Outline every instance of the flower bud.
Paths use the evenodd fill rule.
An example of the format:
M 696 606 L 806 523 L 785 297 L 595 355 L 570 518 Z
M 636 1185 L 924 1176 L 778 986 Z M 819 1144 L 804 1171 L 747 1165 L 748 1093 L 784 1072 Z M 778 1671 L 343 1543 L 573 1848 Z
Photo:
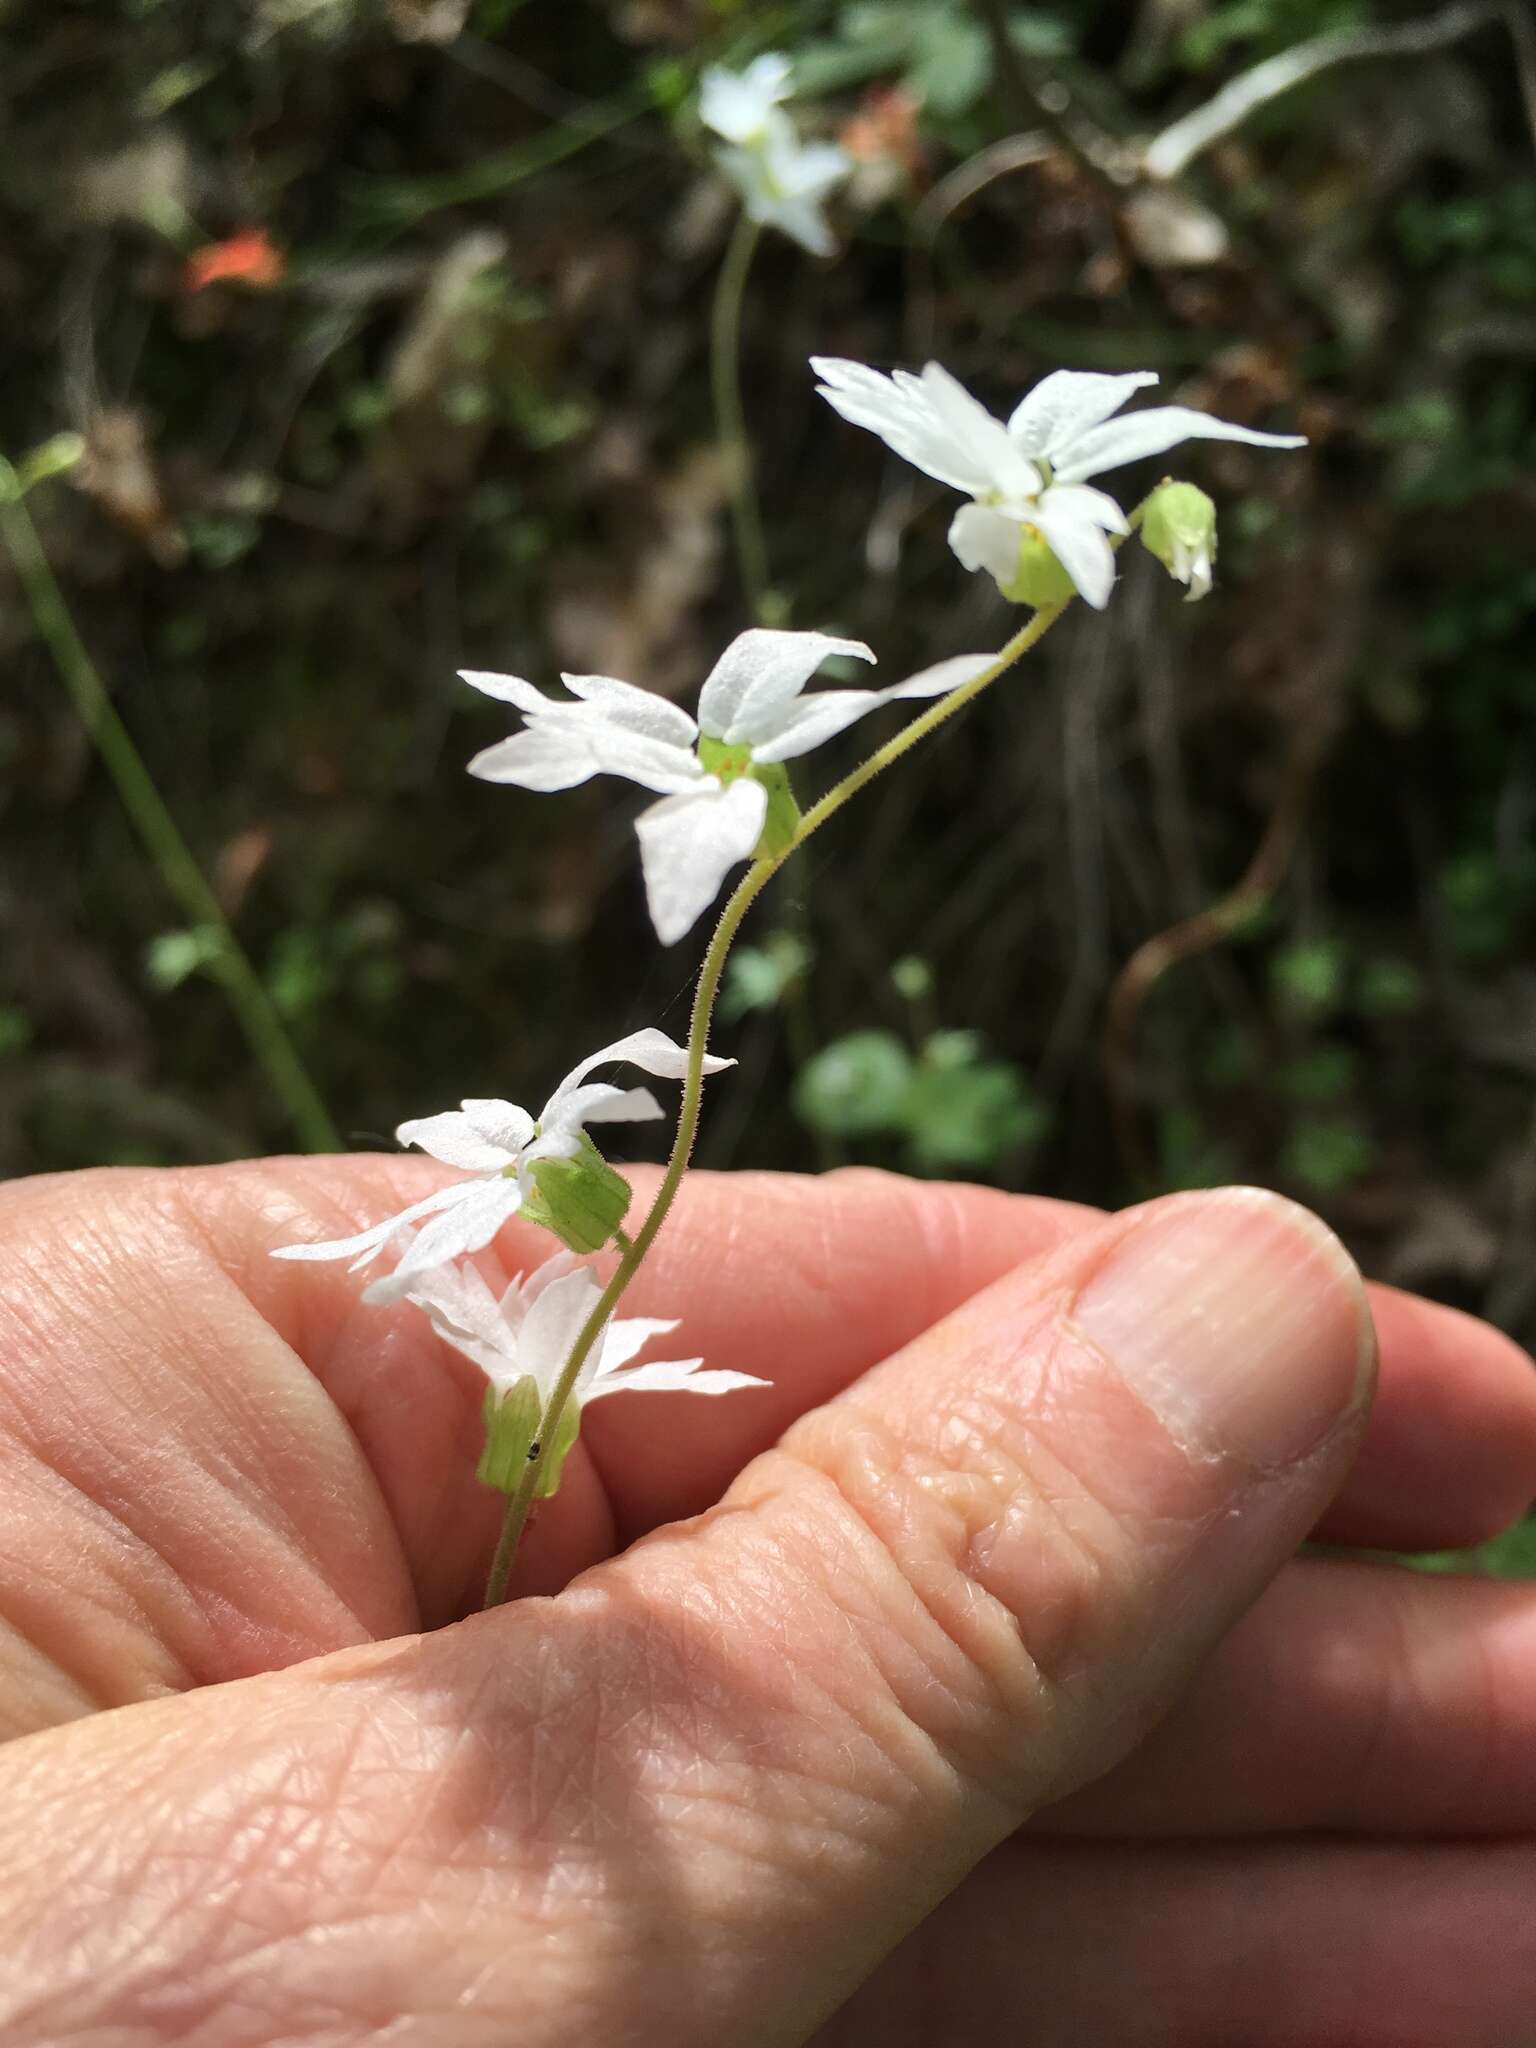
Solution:
M 1188 483 L 1170 480 L 1160 485 L 1150 496 L 1139 532 L 1143 543 L 1175 579 L 1188 585 L 1187 601 L 1195 601 L 1209 593 L 1217 545 L 1215 504 L 1205 492 Z
M 1066 601 L 1076 594 L 1076 586 L 1043 536 L 1035 526 L 1027 524 L 1022 529 L 1017 569 L 1012 583 L 1000 586 L 1002 593 L 1010 602 L 1026 605 L 1037 610 Z
M 632 1199 L 628 1183 L 603 1158 L 588 1134 L 582 1131 L 579 1150 L 572 1157 L 539 1159 L 529 1168 L 537 1192 L 523 1200 L 520 1212 L 524 1217 L 551 1230 L 571 1250 L 584 1256 L 606 1247 L 623 1221 Z

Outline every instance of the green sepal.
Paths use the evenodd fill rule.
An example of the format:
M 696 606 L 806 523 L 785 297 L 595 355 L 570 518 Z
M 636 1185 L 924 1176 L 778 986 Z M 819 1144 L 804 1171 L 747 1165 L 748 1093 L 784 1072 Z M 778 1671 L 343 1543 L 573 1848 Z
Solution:
M 793 845 L 801 822 L 801 813 L 793 792 L 786 767 L 779 763 L 754 763 L 749 773 L 767 792 L 768 800 L 763 829 L 754 850 L 754 859 L 776 859 L 787 853 Z
M 580 1401 L 574 1394 L 566 1403 L 554 1438 L 544 1446 L 535 1491 L 535 1499 L 550 1499 L 559 1490 L 565 1459 L 577 1439 L 580 1428 Z
M 536 1161 L 530 1170 L 537 1192 L 523 1200 L 520 1215 L 552 1231 L 570 1250 L 585 1255 L 606 1247 L 622 1224 L 633 1195 L 628 1183 L 605 1161 L 587 1133 L 582 1132 L 580 1152 L 569 1158 L 547 1158 Z
M 1000 586 L 1002 593 L 1009 601 L 1039 609 L 1064 602 L 1076 594 L 1076 586 L 1055 554 L 1038 530 L 1026 525 L 1022 532 L 1016 573 L 1012 583 Z
M 1177 580 L 1192 584 L 1193 565 L 1204 564 L 1203 586 L 1208 587 L 1210 566 L 1215 560 L 1217 548 L 1217 510 L 1212 498 L 1197 486 L 1170 478 L 1161 483 L 1148 499 L 1140 527 L 1140 537 L 1145 547 Z
M 503 1394 L 493 1386 L 487 1386 L 483 1408 L 486 1441 L 475 1473 L 484 1486 L 509 1494 L 515 1491 L 525 1470 L 540 1425 L 542 1405 L 535 1379 L 525 1375 Z

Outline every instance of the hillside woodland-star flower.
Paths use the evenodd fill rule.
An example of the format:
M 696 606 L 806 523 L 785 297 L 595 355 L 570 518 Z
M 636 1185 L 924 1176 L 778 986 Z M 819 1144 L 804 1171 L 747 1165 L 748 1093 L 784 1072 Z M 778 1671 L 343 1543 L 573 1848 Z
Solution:
M 450 1184 L 371 1228 L 342 1240 L 278 1247 L 273 1256 L 294 1260 L 349 1260 L 354 1271 L 368 1265 L 391 1243 L 428 1217 L 434 1218 L 417 1231 L 393 1273 L 369 1286 L 365 1298 L 380 1303 L 404 1296 L 421 1273 L 485 1247 L 536 1192 L 540 1161 L 574 1159 L 583 1151 L 585 1126 L 593 1122 L 632 1122 L 659 1118 L 665 1113 L 650 1090 L 587 1082 L 587 1074 L 601 1065 L 624 1061 L 662 1079 L 683 1080 L 687 1067 L 687 1052 L 658 1030 L 649 1027 L 620 1039 L 583 1060 L 561 1082 L 536 1119 L 519 1106 L 497 1099 L 465 1099 L 459 1109 L 401 1123 L 395 1135 L 402 1145 L 416 1145 L 441 1163 L 465 1170 L 473 1177 Z M 706 1055 L 703 1071 L 714 1074 L 736 1062 Z
M 772 52 L 758 58 L 741 74 L 712 66 L 701 79 L 699 118 L 727 144 L 715 153 L 718 166 L 736 190 L 750 219 L 762 225 L 775 227 L 812 253 L 824 256 L 835 253 L 836 243 L 821 209 L 830 191 L 850 175 L 854 164 L 846 151 L 833 144 L 802 141 L 781 104 L 792 92 L 790 61 Z
M 757 850 L 778 793 L 791 803 L 782 766 L 892 701 L 941 696 L 974 677 L 991 658 L 983 654 L 954 657 L 889 688 L 806 691 L 805 684 L 833 654 L 874 662 L 867 645 L 818 633 L 755 628 L 740 634 L 721 656 L 701 689 L 697 720 L 668 699 L 615 678 L 563 675 L 573 699 L 553 700 L 519 677 L 461 670 L 463 681 L 523 712 L 524 730 L 482 751 L 469 764 L 470 774 L 543 793 L 572 787 L 599 773 L 615 773 L 659 794 L 636 822 L 649 908 L 658 937 L 668 945 L 683 937 L 718 894 L 728 870 Z
M 856 361 L 812 357 L 820 394 L 846 419 L 874 433 L 923 472 L 971 497 L 952 522 L 948 541 L 963 567 L 990 572 L 1006 596 L 1025 603 L 1047 601 L 1029 590 L 1030 553 L 1043 542 L 1078 592 L 1096 609 L 1106 606 L 1114 583 L 1114 554 L 1106 536 L 1128 531 L 1126 517 L 1115 499 L 1086 480 L 1196 438 L 1280 448 L 1305 446 L 1305 437 L 1265 433 L 1217 419 L 1185 406 L 1163 406 L 1112 418 L 1135 391 L 1158 382 L 1155 373 L 1052 372 L 1027 394 L 1005 424 L 994 417 L 942 366 L 930 362 L 919 376 L 899 370 L 888 376 Z
M 600 1298 L 603 1289 L 596 1274 L 569 1252 L 558 1253 L 526 1276 L 520 1276 L 498 1297 L 475 1266 L 450 1264 L 415 1274 L 405 1297 L 425 1311 L 438 1335 L 478 1366 L 495 1392 L 505 1395 L 523 1378 L 532 1377 L 542 1405 L 546 1407 L 576 1340 Z M 769 1383 L 736 1371 L 703 1369 L 703 1359 L 632 1362 L 649 1342 L 678 1328 L 677 1320 L 623 1318 L 610 1321 L 584 1362 L 572 1397 L 579 1403 L 626 1391 L 681 1391 L 714 1395 Z
M 484 1411 L 486 1445 L 478 1475 L 484 1483 L 510 1493 L 522 1478 L 562 1371 L 604 1291 L 596 1275 L 569 1253 L 560 1253 L 497 1295 L 473 1265 L 447 1265 L 414 1275 L 406 1297 L 425 1312 L 437 1334 L 478 1366 L 488 1382 Z M 578 1435 L 583 1407 L 604 1396 L 628 1392 L 687 1392 L 712 1396 L 769 1383 L 737 1371 L 704 1369 L 701 1358 L 633 1362 L 649 1342 L 676 1329 L 676 1321 L 629 1318 L 609 1321 L 586 1355 L 553 1439 L 545 1442 L 536 1494 L 546 1498 L 558 1489 L 564 1458 Z

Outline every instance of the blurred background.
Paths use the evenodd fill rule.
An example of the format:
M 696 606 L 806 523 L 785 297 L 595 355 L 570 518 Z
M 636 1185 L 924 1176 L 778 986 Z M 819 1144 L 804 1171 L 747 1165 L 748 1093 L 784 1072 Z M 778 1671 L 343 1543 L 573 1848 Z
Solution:
M 1166 396 L 1311 438 L 1300 457 L 1196 446 L 1175 459 L 1222 507 L 1217 592 L 1196 608 L 1136 549 L 1106 615 L 1075 609 L 1021 672 L 821 836 L 753 916 L 716 1038 L 743 1066 L 707 1105 L 704 1162 L 809 1167 L 856 1159 L 1116 1204 L 1145 1191 L 1236 1178 L 1282 1186 L 1327 1214 L 1376 1272 L 1536 1333 L 1536 55 L 1524 8 L 1360 0 L 1169 0 L 1017 9 L 987 0 L 590 0 L 14 0 L 0 8 L 1 451 L 35 481 L 0 556 L 0 1171 L 239 1156 L 322 1134 L 293 1072 L 276 1092 L 237 1027 L 220 917 L 228 920 L 343 1142 L 378 1148 L 397 1122 L 481 1093 L 536 1103 L 577 1055 L 643 1021 L 681 1033 L 703 931 L 663 953 L 646 924 L 631 824 L 640 793 L 611 781 L 541 799 L 468 781 L 462 764 L 512 719 L 455 681 L 455 667 L 611 672 L 686 700 L 750 611 L 733 549 L 713 391 L 734 352 L 718 282 L 738 211 L 694 111 L 700 70 L 778 48 L 795 59 L 797 126 L 850 152 L 829 261 L 766 231 L 745 277 L 737 363 L 766 536 L 772 621 L 868 637 L 887 679 L 1009 632 L 1010 609 L 944 545 L 953 500 L 813 396 L 811 352 L 916 366 L 937 355 L 999 413 L 1051 367 L 1157 369 Z M 211 902 L 125 812 L 114 713 L 212 889 Z M 855 760 L 874 723 L 804 763 L 811 795 Z

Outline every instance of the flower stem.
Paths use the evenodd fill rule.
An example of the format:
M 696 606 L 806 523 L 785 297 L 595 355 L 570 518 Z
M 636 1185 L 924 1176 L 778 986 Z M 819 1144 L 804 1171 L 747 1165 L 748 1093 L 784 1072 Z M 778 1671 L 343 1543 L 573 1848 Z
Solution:
M 0 465 L 0 529 L 26 593 L 33 619 L 134 827 L 172 897 L 188 920 L 211 931 L 218 944 L 212 967 L 252 1051 L 306 1151 L 339 1151 L 339 1136 L 262 981 L 237 940 L 220 903 L 189 848 L 102 683 L 51 568 L 12 470 Z
M 840 782 L 803 816 L 792 843 L 777 857 L 755 861 L 728 900 L 703 960 L 693 1000 L 684 1085 L 675 1140 L 663 1179 L 643 1225 L 624 1251 L 617 1268 L 578 1336 L 551 1396 L 540 1426 L 540 1444 L 553 1442 L 567 1401 L 571 1398 L 588 1356 L 660 1229 L 681 1184 L 697 1135 L 702 1093 L 703 1066 L 711 1020 L 728 953 L 746 913 L 780 866 L 868 782 L 990 685 L 1040 640 L 1067 606 L 1063 603 L 1038 610 L 980 674 L 930 707 Z M 505 1599 L 512 1563 L 535 1497 L 542 1454 L 530 1461 L 508 1503 L 483 1603 L 489 1609 Z
M 1074 596 L 1036 610 L 980 673 L 930 706 L 838 783 L 802 816 L 793 839 L 777 856 L 756 860 L 728 900 L 703 961 L 693 999 L 683 1094 L 675 1140 L 661 1184 L 641 1229 L 623 1249 L 620 1263 L 579 1334 L 549 1401 L 540 1428 L 540 1445 L 552 1443 L 588 1356 L 659 1231 L 682 1182 L 697 1135 L 708 1034 L 728 952 L 748 909 L 779 868 L 829 819 L 872 780 L 977 697 L 1037 644 L 1074 600 Z M 511 1567 L 534 1500 L 543 1450 L 529 1462 L 516 1492 L 510 1495 L 482 1606 L 488 1610 L 505 1600 Z M 1112 538 L 1113 548 L 1140 529 L 1148 499 L 1128 516 L 1126 534 Z
M 717 276 L 711 321 L 710 371 L 718 441 L 730 505 L 734 549 L 743 593 L 752 618 L 761 623 L 769 584 L 767 553 L 755 485 L 752 451 L 745 426 L 741 387 L 741 332 L 745 287 L 760 234 L 759 226 L 742 213 L 738 218 Z

